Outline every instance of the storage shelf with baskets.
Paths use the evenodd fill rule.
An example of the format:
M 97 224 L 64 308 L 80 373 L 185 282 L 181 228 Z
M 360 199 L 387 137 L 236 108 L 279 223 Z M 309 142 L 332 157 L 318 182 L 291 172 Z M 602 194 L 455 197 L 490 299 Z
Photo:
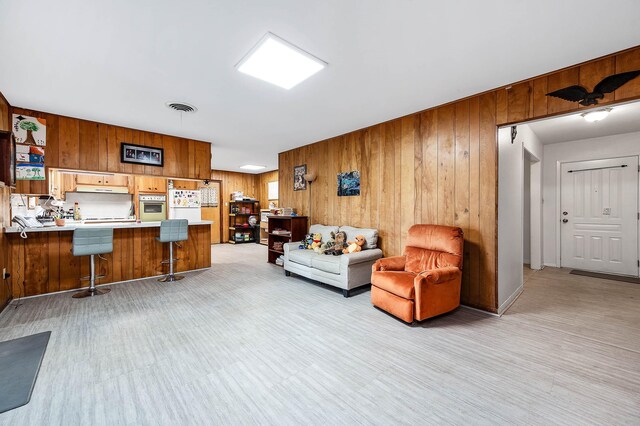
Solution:
M 233 244 L 256 243 L 256 235 L 259 224 L 260 216 L 259 201 L 231 201 L 229 204 L 229 243 Z
M 285 243 L 301 241 L 307 233 L 307 216 L 292 216 L 270 215 L 267 216 L 268 222 L 267 234 L 268 236 L 268 262 L 276 264 L 277 259 L 284 254 L 283 245 Z

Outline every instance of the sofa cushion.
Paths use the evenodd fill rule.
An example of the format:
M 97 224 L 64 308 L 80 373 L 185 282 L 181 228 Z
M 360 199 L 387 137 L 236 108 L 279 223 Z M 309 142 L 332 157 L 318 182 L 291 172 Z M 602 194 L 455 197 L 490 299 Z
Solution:
M 318 224 L 312 224 L 309 230 L 310 234 L 320 233 L 322 236 L 322 243 L 326 243 L 328 241 L 332 238 L 331 232 L 336 233 L 338 232 L 339 228 L 338 226 L 334 226 Z
M 291 250 L 288 256 L 288 260 L 295 263 L 309 267 L 312 267 L 312 258 L 319 255 L 312 250 L 299 249 L 297 250 Z
M 323 255 L 317 255 L 311 258 L 311 264 L 313 268 L 326 272 L 336 274 L 340 274 L 341 256 Z
M 377 248 L 378 232 L 376 229 L 364 228 L 359 228 L 348 226 L 341 226 L 339 230 L 345 232 L 348 241 L 355 241 L 355 237 L 358 235 L 364 235 L 366 242 L 363 247 L 363 249 L 370 249 Z
M 379 288 L 406 299 L 415 299 L 414 279 L 416 275 L 412 273 L 403 271 L 377 271 L 372 274 L 372 285 Z

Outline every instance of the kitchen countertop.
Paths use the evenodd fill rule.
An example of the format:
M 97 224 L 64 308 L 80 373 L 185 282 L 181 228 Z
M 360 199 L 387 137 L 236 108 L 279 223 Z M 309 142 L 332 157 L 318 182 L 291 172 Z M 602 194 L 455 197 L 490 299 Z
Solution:
M 139 228 L 160 227 L 161 221 L 155 221 L 153 222 L 143 222 L 139 223 L 133 222 L 118 222 L 96 223 L 82 223 L 68 222 L 63 226 L 56 226 L 37 228 L 27 228 L 26 233 L 37 232 L 49 232 L 72 231 L 77 228 L 86 227 L 98 227 L 119 229 L 126 228 Z M 198 221 L 189 221 L 189 226 L 208 225 L 212 224 L 212 221 L 202 220 Z M 4 228 L 4 233 L 19 233 L 20 229 L 13 225 L 12 227 Z

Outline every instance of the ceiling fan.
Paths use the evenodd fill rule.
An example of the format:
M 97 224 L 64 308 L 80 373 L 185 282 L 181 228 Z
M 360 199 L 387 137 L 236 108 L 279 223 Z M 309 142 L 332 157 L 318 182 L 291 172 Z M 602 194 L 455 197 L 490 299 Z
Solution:
M 555 97 L 572 102 L 576 102 L 584 106 L 597 105 L 599 100 L 603 98 L 606 93 L 610 93 L 616 90 L 628 82 L 640 75 L 640 70 L 635 70 L 616 74 L 606 77 L 597 84 L 592 92 L 579 85 L 574 85 L 548 93 L 545 95 Z

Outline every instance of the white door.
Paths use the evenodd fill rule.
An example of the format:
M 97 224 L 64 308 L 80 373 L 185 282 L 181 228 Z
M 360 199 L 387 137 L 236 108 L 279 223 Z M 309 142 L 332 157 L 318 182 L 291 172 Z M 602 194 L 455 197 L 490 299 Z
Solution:
M 560 216 L 561 236 L 561 266 L 598 272 L 638 276 L 638 156 L 612 159 L 565 163 L 561 166 L 561 212 Z

